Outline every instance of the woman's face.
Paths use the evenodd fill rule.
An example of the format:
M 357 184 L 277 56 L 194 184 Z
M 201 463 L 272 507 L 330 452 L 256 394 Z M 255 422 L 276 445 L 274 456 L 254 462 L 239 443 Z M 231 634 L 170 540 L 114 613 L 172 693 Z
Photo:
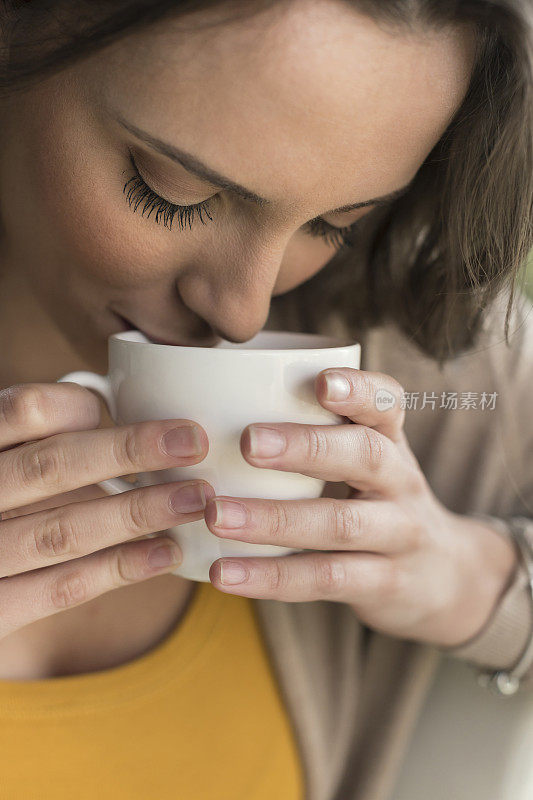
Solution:
M 66 70 L 3 102 L 0 141 L 1 272 L 16 271 L 60 333 L 93 365 L 105 363 L 108 334 L 125 328 L 117 314 L 152 336 L 184 344 L 211 345 L 221 337 L 246 342 L 265 325 L 272 295 L 284 293 L 317 273 L 335 255 L 338 230 L 349 226 L 375 206 L 341 210 L 402 189 L 408 184 L 449 123 L 466 93 L 474 54 L 474 35 L 467 29 L 412 34 L 387 32 L 344 2 L 333 0 L 303 0 L 277 6 L 250 18 L 198 28 L 203 15 L 167 21 L 130 36 Z M 173 206 L 197 206 L 186 212 Z

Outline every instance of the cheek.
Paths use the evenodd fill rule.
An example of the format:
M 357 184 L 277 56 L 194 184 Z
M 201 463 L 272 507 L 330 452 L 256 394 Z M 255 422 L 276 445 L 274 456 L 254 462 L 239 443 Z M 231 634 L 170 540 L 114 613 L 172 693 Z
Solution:
M 286 292 L 309 279 L 327 264 L 335 254 L 337 250 L 317 237 L 313 237 L 298 231 L 290 240 L 284 253 L 282 263 L 274 289 L 273 294 L 281 294 Z
M 130 209 L 121 190 L 129 176 L 127 158 L 120 147 L 107 142 L 95 122 L 78 107 L 74 119 L 52 107 L 48 114 L 40 113 L 38 103 L 34 118 L 22 121 L 16 128 L 24 130 L 23 135 L 11 137 L 1 162 L 2 217 L 13 262 L 44 287 L 52 280 L 59 282 L 58 291 L 66 292 L 75 283 L 127 287 L 151 280 L 175 260 L 176 236 Z
M 174 256 L 171 242 L 158 226 L 130 209 L 122 192 L 123 185 L 128 176 L 122 174 L 127 165 L 115 154 L 94 155 L 80 161 L 73 157 L 55 165 L 45 161 L 38 165 L 36 190 L 41 199 L 42 210 L 40 232 L 45 251 L 55 254 L 56 265 L 68 265 L 70 273 L 75 272 L 98 283 L 116 287 L 133 286 L 157 277 L 158 269 L 162 269 Z

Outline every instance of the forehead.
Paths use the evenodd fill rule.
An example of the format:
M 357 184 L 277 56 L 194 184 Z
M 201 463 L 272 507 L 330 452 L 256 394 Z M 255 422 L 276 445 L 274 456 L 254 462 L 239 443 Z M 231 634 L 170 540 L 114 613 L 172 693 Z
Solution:
M 101 79 L 97 82 L 105 104 L 153 135 L 191 152 L 217 170 L 274 201 L 311 192 L 324 197 L 332 207 L 386 193 L 408 182 L 447 126 L 466 92 L 474 54 L 474 33 L 467 28 L 412 32 L 387 30 L 346 3 L 335 0 L 302 0 L 276 5 L 261 13 L 221 24 L 199 26 L 191 23 L 202 16 L 171 20 L 128 37 L 112 47 L 99 59 Z

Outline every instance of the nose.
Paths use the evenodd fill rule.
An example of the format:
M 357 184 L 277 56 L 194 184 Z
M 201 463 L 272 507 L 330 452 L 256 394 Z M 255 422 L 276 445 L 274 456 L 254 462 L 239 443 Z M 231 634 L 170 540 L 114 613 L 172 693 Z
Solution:
M 219 328 L 212 326 L 211 325 L 214 335 L 220 338 L 224 339 L 230 342 L 237 343 L 245 342 L 252 338 L 254 334 L 251 336 L 246 336 L 246 338 L 237 338 L 232 334 L 219 329 Z
M 236 343 L 246 342 L 255 336 L 264 326 L 268 318 L 272 293 L 281 266 L 283 254 L 273 249 L 269 249 L 268 255 L 256 253 L 256 258 L 251 258 L 251 248 L 247 255 L 240 259 L 240 263 L 236 263 L 234 253 L 231 262 L 231 268 L 225 267 L 219 252 L 217 262 L 207 266 L 204 261 L 201 268 L 197 267 L 179 278 L 178 289 L 184 303 L 197 315 L 207 322 L 214 334 L 226 340 Z
M 258 290 L 254 291 L 232 288 L 228 285 L 216 291 L 205 282 L 200 279 L 196 279 L 179 288 L 185 304 L 207 322 L 215 335 L 228 341 L 236 343 L 246 342 L 252 338 L 264 327 L 269 313 L 271 290 L 270 284 L 265 284 Z

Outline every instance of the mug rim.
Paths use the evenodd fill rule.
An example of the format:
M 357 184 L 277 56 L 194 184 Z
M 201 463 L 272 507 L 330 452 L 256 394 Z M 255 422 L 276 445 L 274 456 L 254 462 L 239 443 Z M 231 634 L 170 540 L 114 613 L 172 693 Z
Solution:
M 246 343 L 235 343 L 222 339 L 221 341 L 229 346 L 219 348 L 219 343 L 212 347 L 163 344 L 146 340 L 146 336 L 141 331 L 130 330 L 113 333 L 109 337 L 109 342 L 114 341 L 125 347 L 136 345 L 169 349 L 179 348 L 180 351 L 229 353 L 258 354 L 277 354 L 285 352 L 307 354 L 362 347 L 359 342 L 348 339 L 313 333 L 288 331 L 260 331 Z M 296 337 L 305 337 L 309 339 L 310 347 L 266 348 L 258 348 L 242 346 L 262 335 L 267 335 L 274 339 L 290 336 Z M 314 347 L 311 343 L 312 338 L 321 342 L 323 346 Z

